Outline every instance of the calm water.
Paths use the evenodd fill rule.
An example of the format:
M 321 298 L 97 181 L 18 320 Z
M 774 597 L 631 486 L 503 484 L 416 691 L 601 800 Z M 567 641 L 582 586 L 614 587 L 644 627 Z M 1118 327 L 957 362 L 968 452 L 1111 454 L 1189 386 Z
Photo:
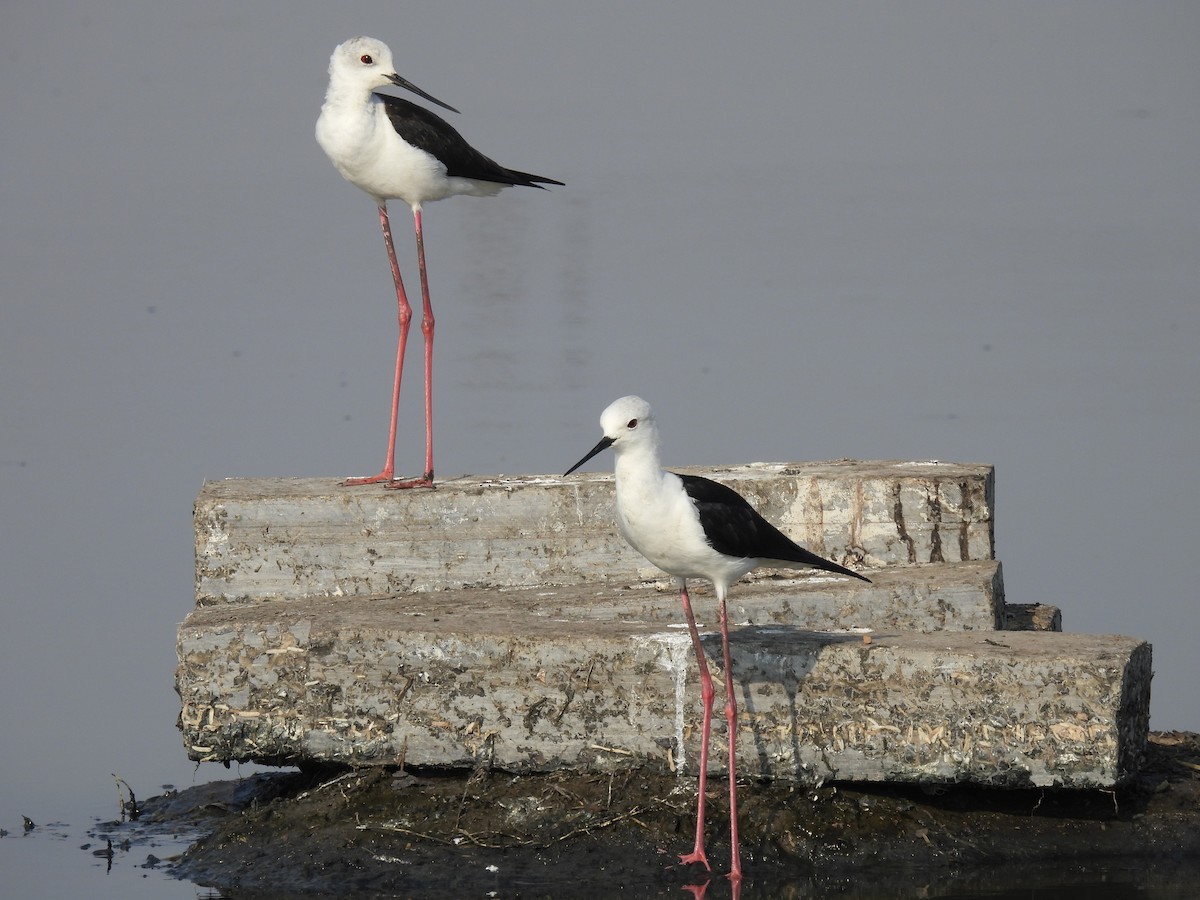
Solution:
M 818 874 L 799 877 L 793 883 L 757 880 L 750 870 L 740 896 L 745 900 L 762 897 L 954 898 L 961 897 L 1024 900 L 1031 898 L 1079 898 L 1083 900 L 1118 900 L 1131 897 L 1165 900 L 1194 897 L 1200 866 L 1174 861 L 1148 865 L 1114 860 L 1083 864 L 1027 864 L 984 869 L 862 870 L 839 879 Z M 82 829 L 66 823 L 50 823 L 27 835 L 0 838 L 0 869 L 4 876 L 6 897 L 47 897 L 194 898 L 217 899 L 220 892 L 170 878 L 154 858 L 164 859 L 187 848 L 187 835 L 143 835 L 128 847 L 119 843 L 128 833 L 95 822 Z M 492 896 L 526 896 L 550 892 L 579 897 L 611 897 L 613 874 L 599 877 L 592 884 L 581 884 L 576 876 L 557 885 L 550 871 L 539 884 L 506 885 L 502 872 L 488 881 L 500 891 Z M 622 885 L 621 896 L 682 896 L 681 892 L 658 885 Z M 731 896 L 728 884 L 718 876 L 712 880 L 706 897 L 717 900 Z M 113 861 L 95 854 L 105 847 L 104 835 L 114 836 Z M 271 892 L 271 900 L 292 896 L 284 892 Z M 238 892 L 240 897 L 266 896 Z
M 111 867 L 107 858 L 94 856 L 94 851 L 106 849 L 105 840 L 94 837 L 95 833 L 109 833 L 88 822 L 82 827 L 68 823 L 51 823 L 28 835 L 22 834 L 19 816 L 16 833 L 0 839 L 0 870 L 4 871 L 5 895 L 15 897 L 68 897 L 174 898 L 191 900 L 214 894 L 195 885 L 169 878 L 160 867 L 146 867 L 150 855 L 165 858 L 186 850 L 187 843 L 165 836 L 151 843 L 114 851 Z
M 175 732 L 174 635 L 193 593 L 191 504 L 204 479 L 230 476 L 367 474 L 381 464 L 394 345 L 389 277 L 371 203 L 336 176 L 311 136 L 333 44 L 361 32 L 389 41 L 403 75 L 464 111 L 455 125 L 500 162 L 567 181 L 566 188 L 430 205 L 424 214 L 438 341 L 434 368 L 439 473 L 560 472 L 595 442 L 600 409 L 630 391 L 656 404 L 671 464 L 852 457 L 975 460 L 997 465 L 997 548 L 1011 601 L 1060 604 L 1068 630 L 1139 635 L 1155 643 L 1153 728 L 1200 729 L 1193 636 L 1200 628 L 1192 565 L 1200 407 L 1200 181 L 1200 63 L 1194 51 L 1200 12 L 1194 3 L 805 4 L 751 15 L 717 2 L 677 8 L 570 8 L 535 3 L 399 9 L 392 3 L 167 6 L 125 0 L 91 13 L 53 2 L 9 4 L 0 26 L 0 109 L 6 123 L 0 182 L 0 714 L 0 864 L 13 895 L 195 893 L 136 867 L 145 854 L 131 850 L 106 875 L 83 845 L 94 822 L 115 816 L 114 772 L 145 795 L 226 775 L 219 767 L 192 769 Z M 422 460 L 417 368 L 402 403 L 401 466 L 412 472 Z M 404 209 L 392 209 L 404 267 L 413 269 Z M 63 826 L 21 837 L 21 815 Z

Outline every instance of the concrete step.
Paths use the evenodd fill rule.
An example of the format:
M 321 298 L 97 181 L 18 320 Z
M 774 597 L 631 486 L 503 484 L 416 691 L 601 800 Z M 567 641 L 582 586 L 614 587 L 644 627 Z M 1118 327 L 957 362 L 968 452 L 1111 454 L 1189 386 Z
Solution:
M 465 477 L 439 482 L 436 491 L 387 491 L 378 486 L 344 488 L 335 479 L 235 479 L 205 483 L 195 505 L 198 604 L 326 597 L 350 597 L 474 587 L 504 588 L 613 582 L 633 583 L 661 575 L 622 540 L 614 525 L 612 476 L 585 474 L 567 478 L 540 476 Z M 723 481 L 745 495 L 769 519 L 811 551 L 872 574 L 881 568 L 922 563 L 982 561 L 993 559 L 993 472 L 990 466 L 932 462 L 845 462 L 757 464 L 713 469 L 678 469 Z
M 699 722 L 699 694 L 690 642 L 677 616 L 673 594 L 648 588 L 619 592 L 593 585 L 539 590 L 444 591 L 356 600 L 316 598 L 284 602 L 210 605 L 193 610 L 179 630 L 177 686 L 182 702 L 180 725 L 192 759 L 292 764 L 320 760 L 353 764 L 486 765 L 517 771 L 652 766 L 694 772 Z M 775 613 L 802 609 L 803 586 L 766 613 L 757 603 L 764 584 L 735 587 L 733 621 L 751 620 L 733 635 L 734 679 L 739 691 L 739 768 L 748 774 L 808 783 L 831 780 L 977 783 L 996 786 L 1109 787 L 1133 771 L 1148 729 L 1151 647 L 1128 637 L 1023 632 L 878 630 L 870 635 L 810 631 Z M 703 640 L 716 678 L 721 641 L 711 632 Z M 891 579 L 919 569 L 880 572 L 879 592 L 893 590 Z M 863 590 L 847 583 L 809 586 L 813 593 Z M 699 615 L 713 621 L 712 597 L 695 597 Z M 714 748 L 713 770 L 724 766 L 723 753 Z
M 683 772 L 694 766 L 699 709 L 695 664 L 673 584 L 623 543 L 614 526 L 611 476 L 465 478 L 440 483 L 436 491 L 390 492 L 377 486 L 345 489 L 331 479 L 248 479 L 206 483 L 196 503 L 197 606 L 179 629 L 177 683 L 185 742 L 194 760 L 454 766 L 490 765 L 514 771 L 656 766 Z M 730 484 L 800 542 L 826 557 L 867 569 L 872 585 L 818 573 L 768 573 L 738 583 L 730 594 L 743 772 L 808 783 L 831 779 L 1108 787 L 1132 773 L 1148 731 L 1151 647 L 1133 638 L 1000 631 L 1004 627 L 1059 628 L 1055 608 L 1005 606 L 1000 564 L 992 554 L 992 469 L 951 463 L 759 464 L 701 472 Z M 713 599 L 700 581 L 693 592 L 698 614 L 714 628 Z M 716 669 L 720 639 L 710 632 L 703 641 Z

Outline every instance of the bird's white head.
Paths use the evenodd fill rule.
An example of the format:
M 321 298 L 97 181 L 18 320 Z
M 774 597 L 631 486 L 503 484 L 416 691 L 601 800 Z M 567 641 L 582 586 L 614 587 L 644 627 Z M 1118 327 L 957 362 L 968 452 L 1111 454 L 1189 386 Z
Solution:
M 648 402 L 637 396 L 630 395 L 616 400 L 605 409 L 600 418 L 601 429 L 606 437 L 612 438 L 614 451 L 620 452 L 622 448 L 645 442 L 658 432 L 652 408 Z
M 353 82 L 367 90 L 393 83 L 392 78 L 396 73 L 390 48 L 384 42 L 365 36 L 359 36 L 343 42 L 336 47 L 330 59 L 329 74 L 331 78 Z
M 351 96 L 358 93 L 365 97 L 377 88 L 389 85 L 400 87 L 452 112 L 459 112 L 454 108 L 430 95 L 396 73 L 391 50 L 384 42 L 361 35 L 341 43 L 334 49 L 329 66 L 330 83 L 328 96 L 347 94 Z
M 591 451 L 565 474 L 570 474 L 604 449 L 612 447 L 619 456 L 627 451 L 641 450 L 657 457 L 659 442 L 656 422 L 653 411 L 648 402 L 637 396 L 629 395 L 616 400 L 605 409 L 600 418 L 600 422 L 604 436 Z

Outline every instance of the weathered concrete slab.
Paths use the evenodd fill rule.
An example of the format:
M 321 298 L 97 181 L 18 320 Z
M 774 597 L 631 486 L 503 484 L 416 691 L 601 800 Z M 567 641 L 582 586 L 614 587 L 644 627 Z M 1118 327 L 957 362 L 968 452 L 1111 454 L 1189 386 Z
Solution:
M 1000 562 L 992 561 L 937 565 L 873 571 L 871 584 L 818 572 L 740 582 L 727 599 L 732 623 L 744 625 L 781 625 L 810 630 L 886 629 L 918 631 L 967 630 L 993 631 L 1003 626 L 1005 607 Z M 507 602 L 510 595 L 519 605 L 529 602 L 535 614 L 575 622 L 585 632 L 610 619 L 669 624 L 683 621 L 677 588 L 671 579 L 651 583 L 653 590 L 631 586 L 584 586 L 579 590 L 537 588 L 525 598 L 505 592 L 495 602 Z M 710 593 L 706 581 L 689 588 L 701 619 L 707 607 L 715 628 L 715 603 L 705 606 Z
M 460 766 L 483 764 L 514 771 L 599 770 L 647 766 L 682 771 L 695 763 L 699 703 L 694 661 L 673 585 L 623 543 L 613 524 L 611 476 L 462 478 L 429 491 L 390 492 L 376 486 L 346 489 L 330 479 L 262 479 L 208 483 L 196 502 L 197 608 L 179 628 L 177 685 L 185 743 L 194 759 Z M 785 781 L 966 781 L 995 786 L 1109 787 L 1132 772 L 1148 732 L 1151 648 L 1133 638 L 1004 632 L 999 628 L 1062 628 L 1057 608 L 1007 606 L 992 541 L 993 484 L 991 467 L 933 463 L 842 463 L 749 466 L 702 472 L 734 486 L 801 543 L 834 560 L 866 568 L 872 585 L 816 573 L 766 573 L 738 584 L 731 595 L 742 770 Z M 713 628 L 712 599 L 701 582 L 694 591 L 698 613 Z M 714 665 L 719 657 L 719 638 L 704 638 Z
M 238 479 L 205 483 L 195 505 L 198 604 L 321 597 L 352 597 L 472 587 L 528 587 L 602 582 L 631 583 L 659 574 L 624 542 L 614 528 L 612 476 L 587 474 L 569 477 L 473 477 L 438 482 L 437 491 L 387 491 L 378 486 L 344 488 L 334 479 Z M 679 469 L 712 477 L 736 488 L 782 529 L 811 550 L 836 561 L 868 570 L 907 564 L 987 560 L 993 558 L 993 475 L 991 466 L 939 463 L 837 461 L 821 463 L 761 464 L 714 469 Z
M 325 599 L 197 608 L 179 630 L 177 687 L 183 702 L 180 723 L 191 758 L 292 764 L 319 759 L 357 764 L 488 765 L 515 771 L 596 770 L 642 765 L 693 768 L 700 716 L 695 666 L 685 628 L 665 625 L 656 614 L 637 621 L 613 608 L 604 621 L 580 622 L 577 610 L 594 608 L 604 590 L 593 585 L 542 591 L 468 591 L 356 600 Z M 1151 646 L 1133 638 L 1045 633 L 889 631 L 863 635 L 810 632 L 768 617 L 737 629 L 733 641 L 741 727 L 739 768 L 776 779 L 948 782 L 965 781 L 998 786 L 1109 787 L 1131 771 L 1147 737 Z M 675 598 L 645 589 L 620 604 L 641 614 Z M 705 637 L 712 665 L 720 658 L 719 637 Z M 706 599 L 696 598 L 701 617 L 710 617 Z M 765 587 L 739 585 L 735 598 Z

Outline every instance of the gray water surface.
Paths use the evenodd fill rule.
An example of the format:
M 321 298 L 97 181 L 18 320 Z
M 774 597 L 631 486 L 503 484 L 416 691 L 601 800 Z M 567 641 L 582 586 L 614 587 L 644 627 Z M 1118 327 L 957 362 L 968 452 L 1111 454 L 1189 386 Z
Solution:
M 615 397 L 635 391 L 655 403 L 671 465 L 836 458 L 935 458 L 997 465 L 997 545 L 1010 601 L 1059 604 L 1068 630 L 1139 635 L 1155 644 L 1153 729 L 1200 729 L 1194 644 L 1200 625 L 1193 564 L 1200 412 L 1200 6 L 1190 2 L 802 3 L 750 11 L 732 4 L 640 5 L 313 3 L 172 5 L 124 0 L 97 7 L 19 1 L 0 12 L 0 199 L 0 760 L 0 827 L 19 834 L 21 817 L 70 823 L 72 838 L 115 810 L 112 772 L 145 794 L 237 773 L 189 765 L 175 729 L 174 636 L 193 595 L 191 504 L 204 479 L 234 476 L 371 474 L 382 462 L 394 347 L 394 299 L 372 202 L 338 177 L 312 138 L 331 49 L 362 32 L 390 42 L 402 74 L 463 111 L 453 124 L 498 162 L 563 180 L 567 187 L 429 204 L 424 215 L 437 330 L 435 369 L 436 462 L 441 475 L 561 472 L 597 440 L 599 411 Z M 23 869 L 21 843 L 0 839 L 7 890 L 46 896 L 90 853 L 64 843 L 61 867 Z M 401 408 L 400 467 L 415 475 L 423 452 L 417 351 Z M 393 205 L 402 268 L 416 285 L 408 213 Z

